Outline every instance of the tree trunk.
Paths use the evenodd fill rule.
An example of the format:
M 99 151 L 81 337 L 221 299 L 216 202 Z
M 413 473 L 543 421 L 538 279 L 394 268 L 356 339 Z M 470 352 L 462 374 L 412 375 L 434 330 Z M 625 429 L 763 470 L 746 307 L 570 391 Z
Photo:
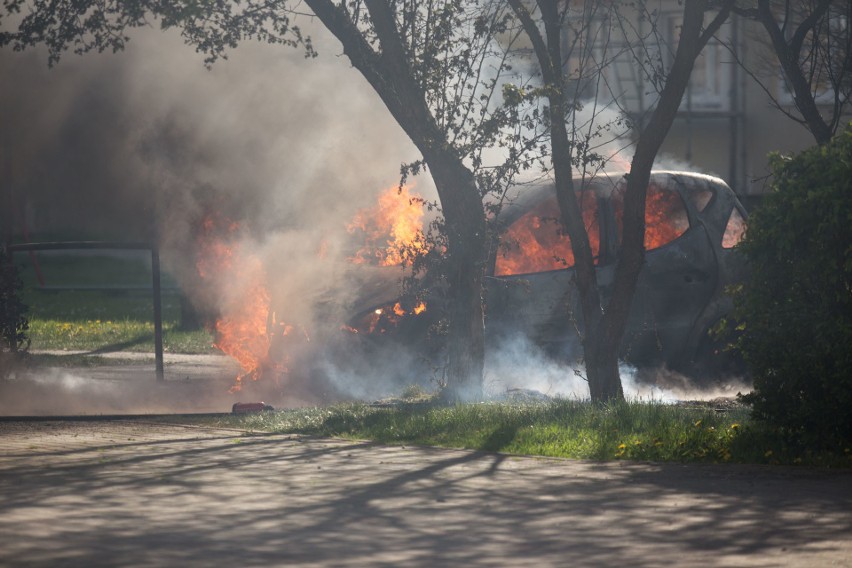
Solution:
M 559 3 L 555 0 L 539 0 L 546 41 L 542 39 L 519 0 L 509 0 L 521 18 L 528 32 L 533 38 L 533 44 L 542 67 L 544 80 L 549 85 L 548 96 L 550 115 L 551 157 L 562 226 L 570 238 L 575 261 L 576 282 L 583 314 L 585 333 L 583 340 L 584 358 L 591 399 L 596 402 L 624 399 L 618 367 L 618 348 L 620 344 L 620 336 L 611 341 L 608 335 L 603 333 L 601 299 L 589 237 L 585 229 L 580 208 L 575 195 L 572 165 L 572 148 L 566 124 L 566 104 L 562 71 L 561 35 L 562 31 L 562 19 L 559 13 Z
M 758 4 L 758 19 L 767 31 L 784 73 L 793 89 L 793 95 L 796 107 L 802 115 L 806 125 L 814 137 L 818 145 L 825 145 L 833 138 L 833 129 L 822 117 L 811 90 L 811 81 L 805 75 L 800 65 L 803 46 L 808 33 L 815 33 L 814 28 L 828 10 L 831 0 L 820 0 L 806 20 L 799 25 L 788 42 L 787 38 L 776 20 L 773 8 L 768 0 L 761 0 Z
M 647 124 L 640 134 L 628 176 L 624 199 L 623 228 L 622 244 L 616 270 L 612 295 L 606 307 L 601 324 L 595 331 L 589 342 L 596 346 L 593 350 L 593 357 L 601 357 L 596 368 L 606 375 L 597 378 L 605 385 L 612 384 L 611 373 L 618 373 L 617 358 L 640 272 L 644 264 L 645 205 L 647 189 L 654 160 L 676 116 L 696 59 L 709 39 L 726 20 L 733 1 L 728 0 L 707 27 L 703 28 L 704 13 L 708 8 L 707 0 L 687 0 L 684 4 L 683 25 L 674 61 L 668 75 L 658 103 Z M 604 395 L 609 396 L 610 391 L 603 389 Z
M 597 333 L 588 334 L 584 345 L 585 363 L 591 398 L 592 402 L 600 402 L 619 401 L 624 399 L 623 389 L 619 371 L 618 360 L 619 343 L 614 344 L 610 341 L 602 340 L 605 334 Z
M 727 18 L 734 0 L 726 0 L 720 12 L 706 29 L 702 31 L 703 17 L 707 7 L 707 0 L 686 0 L 684 8 L 684 23 L 674 62 L 657 106 L 647 127 L 642 131 L 632 163 L 625 195 L 623 226 L 623 243 L 616 271 L 613 293 L 605 310 L 601 309 L 601 300 L 591 250 L 573 190 L 570 141 L 565 124 L 566 105 L 562 73 L 561 37 L 562 23 L 558 0 L 538 0 L 546 39 L 542 38 L 525 5 L 519 0 L 509 0 L 529 36 L 542 69 L 543 78 L 549 89 L 552 159 L 562 222 L 570 237 L 574 254 L 578 289 L 585 323 L 584 354 L 591 399 L 596 402 L 622 400 L 624 396 L 618 366 L 620 347 L 640 271 L 644 263 L 645 199 L 653 161 L 675 117 L 696 58 L 708 40 Z
M 486 245 L 486 224 L 482 203 L 472 174 L 455 155 L 441 149 L 425 148 L 424 155 L 439 193 L 445 217 L 448 247 L 446 260 L 450 315 L 448 340 L 447 399 L 453 402 L 476 400 L 482 397 L 482 381 L 484 366 L 484 334 L 483 285 Z
M 484 360 L 484 328 L 482 298 L 483 273 L 486 250 L 486 225 L 484 208 L 474 177 L 436 122 L 426 102 L 425 94 L 415 80 L 397 29 L 392 9 L 386 0 L 365 0 L 381 48 L 380 52 L 375 51 L 342 9 L 328 0 L 305 0 L 308 5 L 322 22 L 342 43 L 345 54 L 375 90 L 393 116 L 422 154 L 435 183 L 445 220 L 448 240 L 447 260 L 450 313 L 447 379 L 447 398 L 454 401 L 474 399 L 481 397 Z

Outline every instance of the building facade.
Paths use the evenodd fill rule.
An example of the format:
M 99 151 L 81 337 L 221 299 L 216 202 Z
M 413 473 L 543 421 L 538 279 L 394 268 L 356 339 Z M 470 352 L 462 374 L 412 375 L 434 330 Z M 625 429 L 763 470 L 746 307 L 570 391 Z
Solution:
M 662 163 L 672 162 L 723 178 L 748 206 L 754 204 L 765 190 L 768 177 L 768 154 L 772 152 L 795 153 L 815 144 L 815 138 L 804 126 L 792 118 L 800 116 L 766 33 L 761 24 L 749 18 L 731 15 L 705 47 L 696 62 L 677 117 L 660 152 Z M 597 99 L 599 106 L 614 105 L 636 124 L 646 120 L 654 106 L 677 47 L 684 7 L 674 0 L 647 2 L 643 13 L 616 3 L 598 2 L 576 2 L 569 11 L 563 36 L 566 75 L 569 80 L 569 90 L 583 100 Z M 849 39 L 848 2 L 837 2 L 829 21 L 830 31 L 844 46 Z M 835 97 L 827 79 L 812 75 L 812 85 L 821 113 L 831 117 Z M 784 33 L 793 34 L 795 18 L 791 16 Z M 849 61 L 845 53 L 837 53 L 833 61 Z M 805 56 L 815 58 L 814 52 L 805 48 Z M 847 111 L 840 126 L 852 118 Z M 714 16 L 707 14 L 705 24 Z M 840 70 L 852 75 L 852 69 Z

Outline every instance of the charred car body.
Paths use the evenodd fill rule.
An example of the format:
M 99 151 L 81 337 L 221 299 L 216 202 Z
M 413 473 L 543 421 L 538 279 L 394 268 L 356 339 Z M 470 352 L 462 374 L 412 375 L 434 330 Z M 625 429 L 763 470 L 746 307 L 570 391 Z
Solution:
M 656 171 L 651 175 L 646 204 L 645 264 L 641 271 L 621 349 L 622 359 L 640 367 L 666 366 L 696 377 L 727 371 L 736 363 L 720 350 L 708 332 L 732 309 L 723 289 L 742 278 L 741 261 L 732 249 L 743 236 L 746 212 L 730 188 L 719 178 L 690 172 Z M 555 193 L 551 184 L 525 188 L 518 198 L 501 213 L 497 247 L 489 262 L 486 280 L 486 337 L 493 346 L 517 336 L 525 337 L 554 357 L 570 361 L 580 360 L 583 326 L 570 242 L 561 229 Z M 419 303 L 396 299 L 364 305 L 345 327 L 364 342 L 368 351 L 385 346 L 418 346 L 424 354 L 440 351 L 440 334 L 433 333 L 442 320 L 441 299 Z M 621 238 L 621 222 L 625 184 L 623 174 L 599 174 L 592 178 L 575 180 L 577 194 L 596 264 L 597 279 L 604 304 L 610 297 Z

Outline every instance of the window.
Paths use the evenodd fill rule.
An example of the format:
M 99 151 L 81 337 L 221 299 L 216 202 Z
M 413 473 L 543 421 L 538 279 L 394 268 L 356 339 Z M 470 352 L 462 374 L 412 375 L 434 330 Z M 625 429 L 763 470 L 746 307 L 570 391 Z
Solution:
M 656 85 L 660 76 L 658 66 L 671 67 L 682 30 L 682 12 L 655 12 L 653 16 L 629 22 L 625 14 L 618 14 L 596 2 L 590 12 L 585 10 L 590 4 L 583 4 L 584 9 L 569 12 L 563 35 L 563 53 L 566 63 L 565 71 L 572 88 L 577 90 L 584 98 L 608 98 L 618 102 L 618 107 L 629 112 L 642 112 L 656 104 L 662 85 Z M 681 111 L 729 111 L 731 106 L 730 95 L 736 64 L 725 45 L 733 42 L 733 27 L 729 21 L 723 25 L 714 38 L 710 39 L 695 62 L 688 88 L 681 105 Z M 605 97 L 598 89 L 604 89 L 609 95 Z M 604 72 L 600 81 L 599 70 Z
M 645 250 L 652 250 L 663 246 L 673 241 L 685 233 L 689 227 L 689 221 L 684 202 L 676 191 L 666 189 L 656 184 L 651 183 L 648 188 L 646 200 L 645 222 L 646 226 L 644 242 Z M 613 200 L 619 243 L 622 239 L 623 201 L 623 193 L 625 186 L 621 185 L 614 195 Z
M 618 101 L 617 108 L 630 112 L 640 112 L 643 108 L 644 71 L 636 65 L 630 40 L 616 23 L 617 16 L 609 13 L 610 9 L 595 3 L 591 14 L 584 11 L 568 12 L 573 16 L 566 19 L 562 48 L 565 59 L 565 72 L 569 83 L 568 92 L 575 93 L 582 99 L 606 101 Z
M 721 41 L 730 42 L 732 31 L 730 23 L 726 23 L 720 29 L 715 37 L 711 38 L 695 61 L 690 81 L 680 107 L 680 111 L 730 111 L 730 93 L 732 77 L 735 64 Z M 671 65 L 679 40 L 682 27 L 682 12 L 666 16 L 666 32 L 668 45 L 664 47 L 668 54 L 668 64 Z
M 723 237 L 722 243 L 722 247 L 726 249 L 734 248 L 742 239 L 745 233 L 746 225 L 745 221 L 741 213 L 734 207 L 729 217 Z
M 555 194 L 533 207 L 511 224 L 502 238 L 495 268 L 495 275 L 504 276 L 542 272 L 563 269 L 574 265 L 574 257 L 569 237 L 563 232 L 560 220 L 560 213 Z M 600 246 L 597 199 L 593 191 L 583 191 L 578 197 L 585 227 L 589 236 L 592 253 L 597 262 Z

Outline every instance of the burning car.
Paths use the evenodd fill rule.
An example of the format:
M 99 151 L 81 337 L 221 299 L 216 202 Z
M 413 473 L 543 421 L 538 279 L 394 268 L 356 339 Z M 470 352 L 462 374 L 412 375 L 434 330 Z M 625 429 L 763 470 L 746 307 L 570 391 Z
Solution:
M 666 366 L 696 377 L 724 371 L 734 363 L 707 333 L 732 309 L 723 289 L 742 278 L 743 265 L 733 247 L 743 238 L 747 213 L 731 189 L 719 178 L 691 172 L 655 171 L 651 175 L 646 204 L 645 265 L 641 271 L 621 349 L 622 359 L 639 367 Z M 554 357 L 566 360 L 581 359 L 580 339 L 583 327 L 570 242 L 561 229 L 555 192 L 551 184 L 524 188 L 518 199 L 502 210 L 495 252 L 489 260 L 486 281 L 486 336 L 495 346 L 511 337 L 524 336 Z M 374 300 L 362 307 L 344 327 L 369 345 L 412 345 L 435 354 L 441 335 L 433 333 L 442 321 L 441 301 L 409 302 L 395 298 L 379 302 Z M 620 244 L 625 182 L 623 174 L 601 174 L 574 182 L 595 261 L 599 286 L 605 303 L 611 292 Z

